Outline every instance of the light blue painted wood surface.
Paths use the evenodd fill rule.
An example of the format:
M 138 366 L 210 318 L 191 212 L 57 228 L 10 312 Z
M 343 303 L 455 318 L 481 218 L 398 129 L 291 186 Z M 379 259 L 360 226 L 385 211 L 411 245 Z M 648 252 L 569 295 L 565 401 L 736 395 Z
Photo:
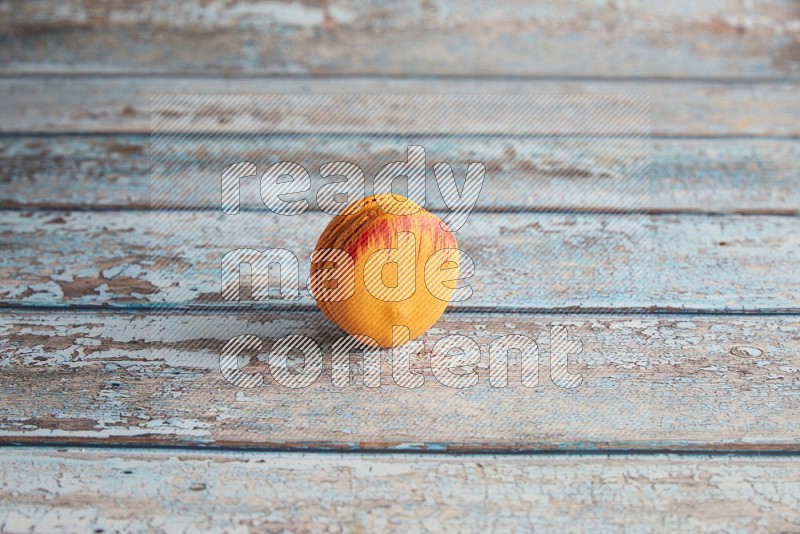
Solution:
M 800 336 L 798 332 L 800 133 L 800 16 L 793 0 L 686 3 L 513 2 L 505 7 L 479 2 L 272 2 L 159 2 L 149 9 L 127 2 L 85 1 L 69 3 L 17 2 L 0 9 L 0 244 L 0 443 L 29 445 L 0 450 L 0 529 L 7 531 L 97 530 L 322 528 L 337 520 L 344 531 L 404 528 L 436 531 L 471 524 L 480 529 L 796 531 Z M 331 386 L 329 344 L 339 334 L 305 298 L 293 313 L 269 303 L 255 310 L 224 308 L 195 313 L 153 306 L 160 302 L 183 308 L 200 292 L 170 285 L 187 266 L 213 283 L 215 255 L 230 243 L 213 223 L 201 231 L 186 212 L 172 248 L 148 236 L 150 102 L 155 94 L 269 93 L 512 93 L 649 95 L 653 154 L 651 195 L 632 202 L 620 182 L 547 205 L 516 189 L 516 176 L 544 177 L 541 158 L 560 146 L 545 136 L 506 138 L 480 146 L 498 159 L 512 149 L 519 168 L 495 182 L 459 242 L 476 251 L 476 298 L 443 318 L 424 338 L 427 348 L 414 357 L 427 382 L 420 390 L 404 390 L 390 381 L 377 392 Z M 542 345 L 542 377 L 548 377 L 548 325 L 569 322 L 584 348 L 569 361 L 585 382 L 571 391 L 544 380 L 539 389 L 444 388 L 425 367 L 431 345 L 447 334 L 467 333 L 479 341 L 484 357 L 474 370 L 486 381 L 486 345 L 501 333 L 529 333 Z M 219 371 L 219 346 L 236 333 L 257 333 L 270 348 L 274 337 L 311 332 L 325 348 L 325 369 L 317 384 L 303 392 L 276 387 L 264 362 L 249 364 L 268 379 L 260 389 L 243 391 L 226 382 Z M 302 250 L 313 243 L 327 216 L 317 213 L 279 223 L 251 212 L 243 216 L 249 233 L 282 233 L 274 241 Z M 557 192 L 582 175 L 618 171 L 598 150 L 587 148 L 579 166 L 568 155 L 544 183 Z M 213 192 L 184 182 L 179 206 L 213 208 Z M 439 453 L 561 450 L 564 455 L 400 455 L 404 449 Z M 600 206 L 648 208 L 661 214 L 597 216 L 585 212 Z M 199 452 L 197 446 L 274 447 L 296 452 Z M 585 268 L 565 285 L 547 265 L 576 263 Z M 320 159 L 344 149 L 324 139 L 308 153 Z M 304 140 L 285 141 L 269 158 L 307 148 Z M 172 256 L 182 247 L 187 257 L 155 270 L 154 256 Z M 274 120 L 236 120 L 231 127 L 275 128 Z M 215 144 L 188 143 L 184 151 L 215 155 Z M 563 306 L 605 307 L 603 314 L 562 310 Z M 383 155 L 386 145 L 364 137 L 366 149 Z M 347 449 L 348 455 L 299 453 L 311 449 Z M 100 446 L 95 449 L 56 450 L 56 443 Z M 388 129 L 398 117 L 387 114 L 371 127 Z M 669 450 L 710 451 L 715 455 L 665 455 Z M 651 266 L 645 279 L 635 277 L 637 263 Z M 641 455 L 588 454 L 637 449 Z

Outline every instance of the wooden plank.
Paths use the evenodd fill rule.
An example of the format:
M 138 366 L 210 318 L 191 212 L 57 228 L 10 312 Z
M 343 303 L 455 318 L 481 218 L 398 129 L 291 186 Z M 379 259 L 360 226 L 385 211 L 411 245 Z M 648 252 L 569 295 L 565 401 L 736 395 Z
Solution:
M 315 95 L 277 94 L 256 96 L 235 95 L 168 95 L 153 99 L 151 109 L 151 130 L 163 136 L 154 140 L 154 145 L 165 139 L 170 142 L 175 133 L 194 135 L 203 133 L 273 133 L 312 134 L 334 133 L 347 135 L 363 133 L 376 134 L 473 136 L 498 135 L 621 136 L 646 138 L 649 133 L 649 99 L 643 95 L 614 94 L 610 95 L 508 95 L 398 95 L 394 94 L 346 95 L 319 94 Z
M 642 151 L 631 151 L 632 141 L 613 139 L 511 138 L 503 137 L 459 140 L 456 151 L 452 141 L 437 137 L 418 139 L 431 158 L 439 147 L 453 157 L 448 159 L 457 174 L 476 158 L 487 166 L 487 182 L 477 204 L 482 209 L 527 209 L 648 208 L 651 212 L 680 211 L 727 213 L 799 213 L 800 193 L 795 178 L 800 170 L 800 141 L 781 139 L 701 139 L 661 138 L 653 139 L 649 180 L 631 177 L 631 168 L 643 162 Z M 150 206 L 151 155 L 149 135 L 118 135 L 42 136 L 21 135 L 0 138 L 0 175 L 6 181 L 0 193 L 0 207 L 61 209 L 108 208 L 146 208 Z M 158 178 L 175 193 L 173 207 L 219 209 L 219 192 L 199 185 L 211 162 L 224 158 L 250 160 L 263 168 L 276 161 L 302 159 L 301 163 L 311 172 L 313 193 L 325 182 L 316 171 L 323 162 L 344 159 L 361 163 L 369 180 L 374 176 L 375 166 L 405 156 L 397 150 L 405 140 L 364 135 L 339 138 L 276 136 L 258 137 L 232 151 L 220 151 L 220 143 L 205 139 L 186 138 L 170 157 L 186 161 L 179 175 Z M 431 179 L 427 195 L 428 208 L 444 209 L 442 198 Z M 259 207 L 258 195 L 247 194 L 241 199 L 245 210 Z M 520 186 L 529 183 L 532 195 L 520 195 Z
M 106 132 L 149 133 L 151 128 L 150 106 L 153 96 L 179 94 L 200 95 L 289 93 L 294 94 L 531 94 L 614 95 L 625 99 L 637 94 L 649 96 L 651 109 L 651 130 L 654 135 L 730 136 L 800 136 L 800 109 L 796 104 L 800 96 L 800 85 L 772 82 L 745 84 L 701 82 L 624 81 L 468 80 L 407 80 L 364 78 L 301 79 L 281 78 L 257 79 L 235 79 L 196 77 L 159 77 L 75 78 L 54 76 L 37 78 L 0 78 L 0 92 L 5 96 L 0 102 L 0 113 L 5 118 L 0 127 L 1 132 Z M 418 110 L 399 109 L 394 113 L 387 109 L 378 118 L 386 122 L 371 122 L 370 130 L 390 133 Z M 270 133 L 281 114 L 260 114 L 260 123 L 252 116 L 247 117 L 247 127 Z M 211 113 L 202 124 L 209 128 L 219 123 Z M 536 130 L 536 120 L 527 122 Z M 635 133 L 642 133 L 640 124 Z
M 728 310 L 796 310 L 800 296 L 800 238 L 795 217 L 756 215 L 751 216 L 647 215 L 544 213 L 474 213 L 456 235 L 460 248 L 473 258 L 477 274 L 469 280 L 475 294 L 457 307 L 482 309 L 601 308 Z M 169 211 L 89 212 L 7 211 L 0 213 L 0 230 L 6 241 L 0 281 L 0 298 L 4 303 L 34 305 L 107 305 L 232 306 L 250 310 L 256 305 L 286 309 L 316 305 L 304 288 L 310 253 L 332 215 L 310 212 L 292 217 L 273 214 L 265 208 L 231 217 L 215 212 Z M 280 300 L 276 297 L 259 303 L 222 301 L 220 294 L 221 257 L 236 248 L 284 248 L 298 256 L 300 279 L 298 300 Z
M 392 377 L 391 355 L 384 352 L 380 388 L 365 387 L 360 357 L 355 356 L 351 385 L 339 387 L 332 382 L 331 344 L 344 335 L 318 312 L 189 313 L 35 312 L 15 310 L 0 314 L 0 360 L 4 379 L 0 385 L 0 441 L 7 443 L 83 443 L 347 449 L 419 449 L 455 452 L 497 450 L 766 450 L 800 451 L 800 317 L 795 316 L 613 315 L 446 313 L 414 349 L 410 368 L 424 377 L 424 383 L 416 389 L 397 386 Z M 323 372 L 311 385 L 296 390 L 282 385 L 269 373 L 269 354 L 276 340 L 290 334 L 307 336 L 321 347 Z M 481 351 L 480 361 L 462 370 L 478 374 L 477 384 L 458 390 L 441 384 L 431 373 L 430 354 L 436 342 L 454 333 L 473 339 Z M 511 333 L 529 336 L 540 348 L 539 386 L 527 387 L 521 383 L 519 361 L 512 356 L 506 388 L 489 384 L 489 344 Z M 243 333 L 260 337 L 264 345 L 239 364 L 249 373 L 262 373 L 263 384 L 246 390 L 227 382 L 220 370 L 220 353 L 225 342 Z M 581 384 L 572 388 L 557 387 L 551 380 L 550 325 L 569 325 L 571 339 L 581 344 L 582 352 L 569 355 L 569 372 L 581 375 Z
M 624 455 L 461 456 L 264 453 L 112 450 L 62 450 L 25 448 L 0 450 L 0 463 L 6 476 L 0 489 L 0 528 L 9 532 L 42 532 L 66 530 L 102 531 L 323 531 L 335 525 L 344 532 L 405 531 L 524 530 L 576 532 L 593 531 L 792 531 L 799 527 L 800 468 L 795 458 L 768 457 L 648 456 Z
M 792 0 L 762 0 L 746 3 L 718 0 L 676 6 L 650 3 L 601 3 L 585 0 L 566 3 L 550 0 L 534 4 L 520 0 L 500 4 L 472 1 L 434 0 L 421 4 L 413 0 L 369 2 L 274 2 L 263 5 L 247 1 L 199 0 L 177 4 L 163 0 L 145 7 L 133 2 L 105 2 L 94 0 L 54 5 L 48 2 L 17 0 L 2 12 L 3 47 L 0 62 L 4 72 L 209 73 L 336 75 L 378 74 L 388 76 L 445 75 L 713 77 L 797 77 L 800 72 L 800 13 Z

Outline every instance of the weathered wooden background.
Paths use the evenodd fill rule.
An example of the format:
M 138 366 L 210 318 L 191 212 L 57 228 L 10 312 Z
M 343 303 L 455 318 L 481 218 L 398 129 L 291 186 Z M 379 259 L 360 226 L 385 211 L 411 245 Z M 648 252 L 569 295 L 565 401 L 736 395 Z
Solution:
M 0 2 L 0 307 L 0 509 L 2 531 L 231 530 L 453 530 L 458 529 L 800 531 L 800 153 L 800 1 L 788 0 L 499 2 L 436 0 L 224 2 L 12 1 Z M 450 389 L 436 384 L 427 368 L 425 387 L 413 391 L 389 384 L 374 392 L 358 384 L 342 389 L 331 386 L 329 357 L 321 381 L 302 392 L 273 386 L 239 391 L 219 373 L 218 350 L 232 334 L 258 332 L 266 339 L 297 332 L 322 316 L 308 300 L 291 309 L 262 306 L 257 313 L 232 306 L 187 310 L 195 297 L 163 291 L 159 260 L 171 250 L 154 250 L 146 232 L 149 201 L 151 98 L 169 93 L 508 93 L 650 95 L 652 135 L 652 194 L 647 197 L 655 276 L 645 288 L 612 279 L 600 292 L 579 284 L 562 287 L 532 253 L 527 270 L 509 273 L 502 251 L 534 242 L 556 249 L 565 246 L 564 224 L 579 225 L 586 256 L 600 268 L 619 269 L 624 258 L 609 264 L 608 249 L 626 241 L 626 183 L 611 183 L 601 196 L 575 196 L 569 204 L 553 205 L 521 195 L 513 180 L 498 177 L 479 203 L 484 209 L 460 238 L 480 252 L 475 298 L 452 310 L 423 338 L 427 346 L 448 334 L 528 333 L 547 347 L 548 323 L 571 323 L 584 348 L 569 365 L 585 379 L 580 387 Z M 541 187 L 560 190 L 589 173 L 613 172 L 608 161 L 588 153 L 586 169 L 558 161 Z M 525 135 L 491 140 L 490 153 L 518 153 L 504 177 L 542 171 L 524 155 L 538 141 Z M 218 234 L 188 230 L 177 238 L 197 243 L 186 265 L 202 269 L 204 254 L 220 246 Z M 312 212 L 285 238 L 287 248 L 313 242 L 328 216 Z M 211 209 L 216 198 L 184 182 L 179 206 L 198 218 Z M 320 158 L 339 154 L 336 143 L 305 146 L 281 142 L 282 151 L 303 150 Z M 540 272 L 540 284 L 509 288 L 509 279 Z M 214 152 L 213 142 L 186 142 L 186 154 Z M 600 223 L 592 211 L 598 204 L 621 208 Z M 385 141 L 363 132 L 363 145 L 377 152 Z M 339 335 L 333 326 L 323 326 L 321 340 Z

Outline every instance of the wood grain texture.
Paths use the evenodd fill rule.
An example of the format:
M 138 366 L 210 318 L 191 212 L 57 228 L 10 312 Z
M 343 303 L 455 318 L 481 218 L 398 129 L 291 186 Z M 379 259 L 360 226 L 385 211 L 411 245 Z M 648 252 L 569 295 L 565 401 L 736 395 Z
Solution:
M 368 532 L 389 530 L 424 532 L 475 530 L 500 531 L 525 530 L 575 532 L 602 530 L 608 532 L 649 532 L 655 530 L 706 532 L 733 531 L 793 531 L 799 528 L 800 469 L 795 458 L 648 456 L 473 456 L 451 457 L 411 455 L 209 453 L 205 452 L 113 450 L 45 450 L 24 448 L 0 450 L 0 464 L 7 475 L 0 486 L 0 528 L 8 532 L 45 532 L 69 529 L 111 532 L 121 530 L 185 532 L 210 529 L 221 532 L 260 531 L 313 531 Z
M 446 138 L 427 137 L 416 140 L 426 147 L 430 159 L 438 148 L 456 156 L 448 159 L 457 175 L 477 158 L 487 166 L 487 180 L 477 204 L 482 209 L 529 209 L 648 208 L 651 212 L 678 211 L 727 213 L 800 213 L 800 190 L 796 187 L 800 164 L 800 141 L 780 139 L 698 139 L 662 138 L 651 141 L 650 180 L 632 178 L 630 168 L 647 160 L 642 153 L 631 153 L 632 141 L 609 139 L 513 138 L 464 139 L 457 142 L 462 148 L 454 150 Z M 151 152 L 149 135 L 107 135 L 36 136 L 24 135 L 0 137 L 0 208 L 80 209 L 149 208 L 151 201 Z M 173 207 L 219 209 L 219 192 L 199 185 L 208 171 L 204 163 L 224 158 L 254 161 L 261 170 L 275 162 L 300 159 L 312 176 L 312 198 L 324 182 L 317 171 L 322 163 L 344 159 L 361 164 L 370 182 L 377 167 L 402 156 L 403 140 L 364 135 L 341 138 L 274 136 L 257 136 L 235 150 L 222 151 L 213 140 L 187 138 L 180 149 L 169 156 L 186 164 L 161 187 L 174 190 Z M 444 203 L 432 179 L 427 192 L 427 208 L 444 209 Z M 258 194 L 248 189 L 241 199 L 246 210 L 261 207 Z M 520 187 L 530 188 L 530 195 L 520 195 Z
M 770 216 L 636 215 L 536 213 L 472 213 L 467 224 L 455 234 L 461 248 L 473 258 L 477 274 L 468 281 L 475 293 L 457 307 L 508 310 L 552 308 L 604 308 L 728 310 L 796 310 L 800 293 L 800 238 L 795 217 Z M 276 215 L 264 209 L 231 217 L 215 212 L 46 212 L 8 211 L 0 213 L 0 232 L 6 241 L 0 288 L 0 299 L 5 303 L 32 305 L 60 305 L 69 304 L 131 306 L 158 304 L 204 306 L 230 305 L 249 310 L 255 304 L 277 307 L 316 306 L 305 290 L 310 254 L 332 215 L 310 212 L 292 217 Z M 299 300 L 227 301 L 221 300 L 221 257 L 236 248 L 285 248 L 299 258 Z
M 132 76 L 119 78 L 46 76 L 30 78 L 0 78 L 0 113 L 4 117 L 0 132 L 106 132 L 149 133 L 151 129 L 150 103 L 154 96 L 177 94 L 267 94 L 271 93 L 310 94 L 542 94 L 615 95 L 626 98 L 635 95 L 649 95 L 651 111 L 651 130 L 654 135 L 729 136 L 800 136 L 800 109 L 796 104 L 800 96 L 800 85 L 786 83 L 768 82 L 745 84 L 703 82 L 621 81 L 455 80 L 406 80 L 363 78 L 301 79 L 281 78 L 257 79 L 234 79 L 199 77 L 152 77 Z M 371 130 L 390 133 L 404 122 L 410 110 L 400 109 L 395 116 L 387 109 L 384 115 L 385 123 L 371 123 Z M 270 132 L 276 123 L 268 113 L 260 122 L 245 116 L 247 127 Z M 212 128 L 220 122 L 213 114 L 195 125 Z M 231 130 L 237 123 L 229 121 L 224 127 Z
M 793 0 L 760 0 L 753 2 L 718 0 L 670 5 L 641 2 L 546 1 L 533 4 L 522 0 L 499 4 L 479 1 L 433 0 L 421 3 L 413 0 L 361 3 L 351 0 L 298 1 L 257 3 L 245 0 L 173 2 L 162 0 L 143 6 L 135 2 L 87 0 L 53 5 L 47 1 L 8 2 L 0 20 L 3 42 L 0 64 L 5 72 L 34 72 L 173 73 L 343 75 L 379 74 L 389 76 L 449 75 L 580 76 L 604 77 L 625 76 L 745 78 L 796 77 L 800 74 L 800 10 Z
M 329 449 L 421 449 L 446 452 L 509 450 L 800 450 L 800 322 L 797 316 L 610 315 L 446 313 L 422 338 L 411 359 L 411 371 L 422 373 L 425 384 L 415 389 L 398 386 L 392 378 L 391 354 L 384 353 L 380 388 L 365 387 L 360 356 L 355 356 L 350 386 L 334 387 L 331 376 L 331 344 L 344 335 L 318 312 L 189 313 L 29 312 L 16 310 L 0 314 L 0 371 L 4 377 L 0 389 L 0 441 L 7 443 L 65 443 L 194 445 Z M 292 389 L 277 382 L 268 369 L 273 342 L 289 334 L 309 336 L 323 352 L 323 373 L 307 388 Z M 478 374 L 478 384 L 458 390 L 441 384 L 431 373 L 430 354 L 435 342 L 452 333 L 471 337 L 481 349 L 481 361 L 462 370 Z M 488 344 L 511 332 L 529 336 L 540 348 L 539 387 L 522 386 L 518 359 L 512 355 L 505 389 L 489 385 Z M 256 388 L 242 389 L 226 381 L 220 370 L 220 351 L 229 338 L 244 334 L 258 335 L 265 345 L 240 363 L 246 373 L 261 373 L 265 382 Z M 550 329 L 551 324 L 570 325 L 570 337 L 582 344 L 582 352 L 569 356 L 569 372 L 582 374 L 582 384 L 573 388 L 557 387 L 550 379 Z M 294 372 L 302 370 L 302 358 L 289 363 Z

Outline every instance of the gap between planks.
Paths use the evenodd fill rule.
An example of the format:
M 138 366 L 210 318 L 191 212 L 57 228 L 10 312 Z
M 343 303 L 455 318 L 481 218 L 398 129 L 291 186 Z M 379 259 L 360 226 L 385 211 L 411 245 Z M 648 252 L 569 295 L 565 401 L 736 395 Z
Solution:
M 646 457 L 661 456 L 711 458 L 791 458 L 800 457 L 800 447 L 783 447 L 779 444 L 768 445 L 760 444 L 751 449 L 740 446 L 717 447 L 694 446 L 678 442 L 670 444 L 666 442 L 657 447 L 652 444 L 635 442 L 617 443 L 621 448 L 597 448 L 595 443 L 587 442 L 582 449 L 577 443 L 571 444 L 569 449 L 546 448 L 504 447 L 489 448 L 471 443 L 405 443 L 390 447 L 370 446 L 363 448 L 347 442 L 324 444 L 310 443 L 293 446 L 235 445 L 177 443 L 165 444 L 142 442 L 118 443 L 99 441 L 95 442 L 78 439 L 65 441 L 25 439 L 17 441 L 0 439 L 0 453 L 27 450 L 31 452 L 75 453 L 144 454 L 180 454 L 248 456 L 267 455 L 354 455 L 366 458 L 388 456 L 415 456 L 419 457 L 438 456 L 467 459 L 487 457 L 608 457 Z
M 533 75 L 497 74 L 418 74 L 325 73 L 315 74 L 281 73 L 228 73 L 165 71 L 113 72 L 85 70 L 77 71 L 73 70 L 67 71 L 54 70 L 30 71 L 0 68 L 0 79 L 49 79 L 54 78 L 77 79 L 171 79 L 193 79 L 202 80 L 223 78 L 227 80 L 292 80 L 311 81 L 372 79 L 378 81 L 468 81 L 507 82 L 593 82 L 658 84 L 673 83 L 707 85 L 744 85 L 777 84 L 800 85 L 800 77 L 772 76 L 730 77 L 698 76 L 616 75 L 579 75 L 537 74 Z
M 101 311 L 110 311 L 122 313 L 153 313 L 176 312 L 188 314 L 202 314 L 211 313 L 246 316 L 255 313 L 265 313 L 278 312 L 284 314 L 300 314 L 318 311 L 318 306 L 305 304 L 301 305 L 283 304 L 278 302 L 264 303 L 247 302 L 243 304 L 219 305 L 142 304 L 136 303 L 115 304 L 111 303 L 86 304 L 64 303 L 47 304 L 36 302 L 29 303 L 5 301 L 0 304 L 0 312 L 22 311 L 91 313 Z M 800 315 L 800 308 L 780 308 L 747 310 L 723 309 L 719 310 L 711 309 L 668 307 L 643 307 L 639 308 L 609 307 L 582 308 L 577 306 L 560 308 L 554 307 L 529 307 L 501 308 L 486 306 L 454 307 L 447 307 L 446 314 L 483 314 L 503 316 L 520 316 L 542 314 L 565 316 L 584 316 L 589 317 L 601 315 L 616 314 L 628 316 L 668 316 L 743 317 L 753 316 L 776 317 L 784 316 L 791 317 Z

